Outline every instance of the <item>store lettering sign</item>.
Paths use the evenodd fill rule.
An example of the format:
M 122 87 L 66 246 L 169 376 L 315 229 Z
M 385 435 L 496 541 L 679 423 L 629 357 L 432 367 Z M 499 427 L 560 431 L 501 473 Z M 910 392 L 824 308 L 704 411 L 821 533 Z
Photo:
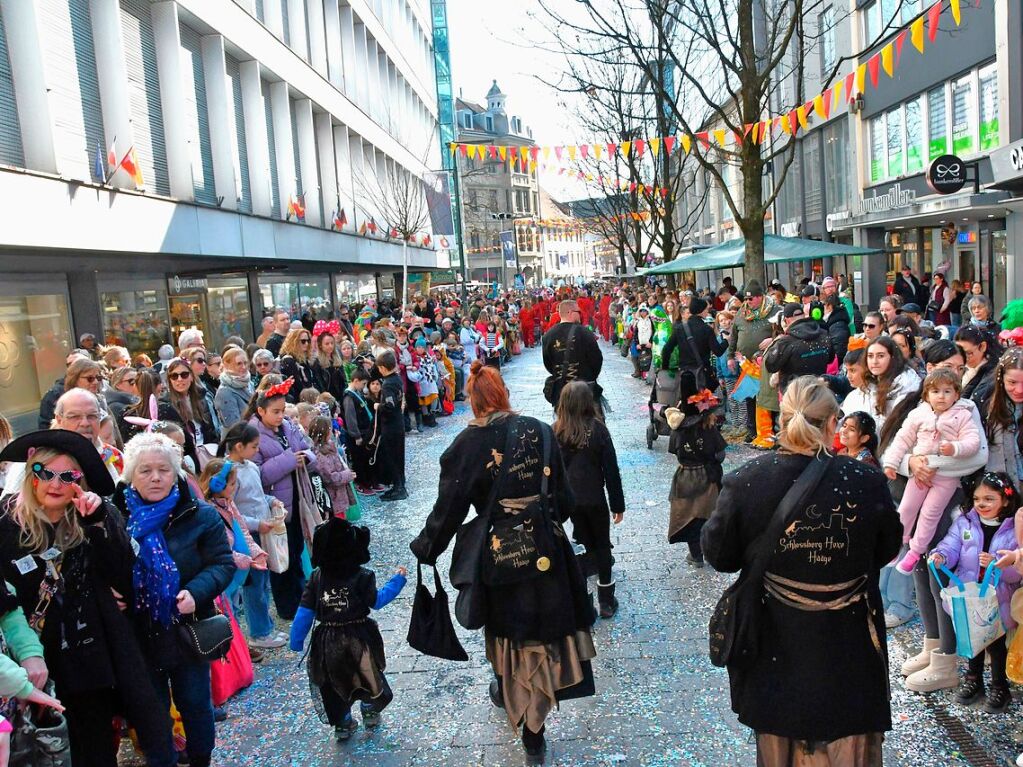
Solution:
M 182 277 L 175 275 L 169 280 L 170 286 L 170 293 L 177 294 L 192 292 L 205 292 L 208 288 L 208 280 L 204 277 Z
M 827 231 L 834 231 L 836 223 L 847 220 L 851 217 L 849 210 L 842 210 L 827 214 L 825 222 Z
M 792 221 L 781 224 L 780 233 L 782 237 L 799 237 L 801 232 L 801 223 L 797 221 Z
M 1011 149 L 1009 157 L 1010 163 L 1015 170 L 1019 171 L 1023 171 L 1023 146 L 1017 146 Z
M 911 205 L 916 201 L 916 192 L 911 189 L 902 189 L 901 184 L 897 183 L 882 194 L 875 193 L 870 197 L 864 197 L 859 202 L 859 214 L 882 213 Z

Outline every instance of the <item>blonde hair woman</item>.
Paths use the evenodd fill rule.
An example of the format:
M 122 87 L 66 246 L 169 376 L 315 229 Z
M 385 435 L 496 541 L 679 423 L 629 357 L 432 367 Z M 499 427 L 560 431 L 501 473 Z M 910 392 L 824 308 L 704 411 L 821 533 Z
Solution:
M 115 714 L 126 714 L 135 726 L 149 763 L 155 764 L 170 734 L 169 707 L 161 706 L 151 685 L 124 682 L 147 678 L 147 664 L 124 611 L 125 595 L 131 594 L 134 556 L 119 513 L 100 497 L 114 492 L 114 483 L 93 443 L 78 433 L 58 429 L 31 433 L 12 441 L 0 454 L 0 461 L 26 462 L 26 472 L 18 493 L 0 499 L 0 576 L 14 587 L 20 606 L 43 643 L 43 658 L 21 659 L 31 682 L 41 690 L 50 677 L 65 708 L 70 737 L 71 757 L 75 764 L 116 764 L 115 734 L 112 725 Z M 59 587 L 59 600 L 48 596 Z
M 883 733 L 891 729 L 888 658 L 878 581 L 880 569 L 899 552 L 903 532 L 883 475 L 876 469 L 848 457 L 828 454 L 837 426 L 838 404 L 825 384 L 806 375 L 790 382 L 781 404 L 780 451 L 755 458 L 725 477 L 716 508 L 701 533 L 705 558 L 717 571 L 740 572 L 745 581 L 735 605 L 736 624 L 747 628 L 741 662 L 735 652 L 726 662 L 731 680 L 732 708 L 757 737 L 757 764 L 763 767 L 881 767 Z
M 314 358 L 312 350 L 312 334 L 302 326 L 289 332 L 282 345 L 280 355 L 280 371 L 284 378 L 294 378 L 294 383 L 286 398 L 288 403 L 297 403 L 304 388 L 316 387 L 316 378 L 312 367 Z

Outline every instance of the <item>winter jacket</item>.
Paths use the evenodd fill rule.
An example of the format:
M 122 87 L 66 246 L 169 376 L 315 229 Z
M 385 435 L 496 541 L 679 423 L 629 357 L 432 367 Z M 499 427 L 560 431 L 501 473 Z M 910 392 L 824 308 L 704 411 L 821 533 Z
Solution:
M 612 439 L 605 425 L 597 418 L 591 422 L 588 443 L 581 449 L 563 445 L 561 449 L 567 472 L 568 482 L 574 493 L 576 505 L 580 507 L 602 507 L 607 511 L 610 498 L 610 513 L 625 513 L 625 503 L 620 472 Z M 608 493 L 605 498 L 605 486 Z
M 919 391 L 921 383 L 919 375 L 914 371 L 906 369 L 896 377 L 887 397 L 885 412 L 881 414 L 877 407 L 877 387 L 875 383 L 869 383 L 866 389 L 853 389 L 842 402 L 841 411 L 846 415 L 856 412 L 866 412 L 874 419 L 879 433 L 885 421 L 897 404 L 913 393 Z
M 280 372 L 284 379 L 293 378 L 294 383 L 286 396 L 287 403 L 299 403 L 302 391 L 308 388 L 315 388 L 317 382 L 311 365 L 306 362 L 300 362 L 290 355 L 285 355 L 280 362 Z
M 974 508 L 954 521 L 948 533 L 933 551 L 943 557 L 947 566 L 965 583 L 981 581 L 984 574 L 979 562 L 984 540 L 980 516 Z M 1002 569 L 1000 581 L 996 589 L 1001 615 L 1006 628 L 1009 632 L 1017 626 L 1011 614 L 1010 605 L 1012 596 L 1023 577 L 1014 567 Z M 1013 518 L 1003 520 L 991 542 L 988 553 L 997 556 L 996 552 L 1000 550 L 1015 550 L 1020 547 L 1016 537 Z M 950 608 L 945 604 L 946 612 Z
M 746 316 L 747 308 L 745 304 L 740 308 L 735 317 L 730 335 L 727 355 L 729 359 L 734 358 L 737 353 L 749 359 L 753 359 L 759 352 L 759 345 L 765 340 L 772 337 L 772 324 L 767 317 L 773 313 L 774 301 L 765 296 L 761 308 L 752 314 L 752 319 Z
M 272 496 L 264 493 L 262 485 L 260 469 L 253 461 L 235 462 L 237 484 L 234 499 L 236 505 L 244 520 L 249 531 L 258 531 L 259 522 L 270 520 L 270 506 L 276 499 Z
M 549 374 L 550 385 L 548 401 L 556 407 L 562 388 L 568 383 L 575 380 L 596 383 L 602 368 L 603 356 L 595 336 L 589 329 L 575 323 L 567 322 L 558 322 L 544 334 L 542 341 L 542 355 L 544 366 Z M 602 390 L 598 385 L 594 394 L 598 397 Z
M 332 365 L 324 366 L 317 358 L 313 363 L 312 367 L 316 388 L 321 392 L 329 392 L 339 403 L 348 384 L 343 365 Z
M 758 656 L 748 667 L 729 666 L 732 707 L 741 722 L 755 731 L 801 740 L 824 741 L 891 729 L 886 633 L 878 583 L 880 570 L 900 551 L 903 530 L 883 474 L 877 470 L 846 456 L 834 457 L 811 498 L 793 512 L 792 521 L 767 559 L 767 573 L 805 584 L 832 586 L 852 581 L 864 596 L 841 609 L 804 610 L 767 595 L 757 617 Z M 796 454 L 760 455 L 726 476 L 715 510 L 703 528 L 700 538 L 706 560 L 719 572 L 736 572 L 747 566 L 746 555 L 749 545 L 763 533 L 781 500 L 812 458 Z M 827 601 L 836 595 L 797 588 L 796 593 L 816 601 Z M 779 695 L 779 680 L 784 680 L 785 688 L 800 691 L 798 695 Z
M 53 385 L 43 396 L 41 400 L 39 413 L 38 426 L 39 430 L 46 430 L 51 427 L 51 423 L 54 417 L 56 404 L 65 391 L 64 378 L 62 377 L 55 381 Z
M 887 468 L 897 468 L 905 455 L 939 455 L 940 444 L 947 441 L 953 445 L 953 458 L 966 458 L 974 456 L 979 451 L 983 433 L 974 417 L 976 407 L 970 400 L 960 399 L 947 411 L 938 415 L 928 403 L 922 401 L 909 413 L 883 456 L 883 465 Z
M 294 474 L 297 464 L 296 454 L 308 450 L 306 466 L 312 469 L 315 465 L 315 458 L 308 457 L 312 452 L 308 442 L 299 429 L 286 419 L 282 423 L 281 427 L 288 443 L 289 447 L 285 449 L 272 429 L 264 424 L 256 415 L 249 422 L 260 431 L 259 449 L 252 461 L 260 467 L 261 480 L 264 491 L 282 502 L 287 510 L 287 517 L 289 521 L 293 511 L 295 491 Z
M 778 337 L 766 351 L 764 359 L 765 368 L 770 373 L 779 372 L 778 391 L 783 393 L 791 380 L 804 375 L 820 376 L 825 373 L 834 353 L 830 335 L 817 321 L 810 319 L 802 319 L 794 322 L 784 335 Z
M 123 417 L 124 410 L 138 402 L 138 397 L 129 393 L 114 389 L 109 389 L 105 394 L 105 398 L 110 412 L 114 417 L 116 422 Z
M 647 318 L 637 317 L 633 323 L 633 340 L 635 346 L 647 346 L 651 345 L 653 336 L 653 323 L 649 316 Z
M 374 417 L 373 410 L 366 400 L 364 392 L 359 392 L 350 388 L 345 391 L 342 399 L 343 417 L 346 432 L 353 443 L 359 439 L 368 439 L 372 436 Z
M 237 422 L 241 420 L 244 413 L 247 408 L 253 393 L 253 387 L 251 383 L 244 388 L 235 386 L 224 376 L 214 398 L 214 409 L 218 413 L 222 426 L 225 431 Z
M 1003 472 L 1009 476 L 1019 491 L 1023 474 L 1023 462 L 1018 443 L 1018 434 L 1019 424 L 1018 419 L 1008 429 L 995 424 L 990 426 L 989 451 L 986 467 L 987 471 L 996 472 Z
M 215 406 L 215 390 L 211 389 L 201 382 L 196 382 L 199 387 L 208 416 L 207 423 L 213 427 L 213 431 L 207 434 L 204 426 L 204 443 L 218 443 L 221 435 L 226 427 L 220 418 Z
M 833 350 L 840 364 L 844 361 L 851 335 L 850 330 L 850 317 L 844 304 L 840 302 L 828 317 L 821 321 L 830 337 Z
M 331 500 L 331 507 L 335 514 L 344 512 L 355 503 L 356 499 L 350 485 L 355 479 L 354 473 L 343 461 L 336 447 L 328 444 L 315 449 L 317 460 L 317 471 Z
M 970 399 L 976 404 L 982 415 L 982 420 L 986 416 L 989 402 L 995 386 L 995 373 L 997 365 L 997 359 L 988 359 L 963 385 L 961 397 Z

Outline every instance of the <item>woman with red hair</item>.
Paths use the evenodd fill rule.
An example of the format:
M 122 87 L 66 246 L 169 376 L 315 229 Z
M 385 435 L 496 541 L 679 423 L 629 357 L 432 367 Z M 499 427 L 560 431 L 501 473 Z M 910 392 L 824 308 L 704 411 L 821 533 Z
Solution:
M 474 417 L 441 457 L 438 498 L 421 534 L 410 545 L 420 564 L 433 565 L 458 533 L 451 568 L 451 582 L 459 591 L 455 617 L 468 629 L 484 629 L 487 655 L 496 676 L 490 687 L 491 702 L 505 710 L 511 725 L 522 728 L 522 742 L 531 763 L 541 762 L 546 749 L 544 720 L 549 712 L 562 700 L 594 694 L 591 660 L 596 656 L 590 632 L 595 617 L 584 579 L 562 525 L 573 509 L 574 499 L 567 483 L 561 451 L 549 425 L 512 412 L 506 387 L 498 370 L 475 361 L 467 387 Z M 463 526 L 471 505 L 477 513 L 473 521 Z

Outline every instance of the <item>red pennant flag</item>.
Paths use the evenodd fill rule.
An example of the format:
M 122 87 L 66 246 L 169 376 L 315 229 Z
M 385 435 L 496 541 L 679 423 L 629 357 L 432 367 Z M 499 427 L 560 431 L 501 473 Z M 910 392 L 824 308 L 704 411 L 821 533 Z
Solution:
M 532 146 L 529 151 L 532 161 L 536 162 L 539 154 L 540 148 L 539 146 Z
M 556 146 L 554 149 L 558 161 L 561 162 L 564 148 L 563 146 Z
M 668 195 L 669 190 L 666 188 L 661 187 L 663 188 L 660 189 L 660 194 L 662 198 L 666 198 Z
M 459 144 L 459 151 L 461 155 L 463 158 L 467 156 L 467 145 L 465 144 Z
M 589 145 L 585 144 L 579 146 L 579 151 L 583 159 L 587 159 L 589 152 Z
M 875 89 L 878 85 L 881 59 L 881 54 L 877 53 L 868 60 L 868 70 L 871 84 Z M 940 1 L 938 5 L 940 6 Z
M 823 108 L 826 120 L 830 117 L 830 113 L 833 95 L 833 88 L 829 88 L 824 91 L 823 96 Z
M 606 146 L 609 156 L 615 154 L 618 150 L 618 144 L 612 143 L 608 143 Z
M 704 147 L 704 149 L 709 149 L 710 147 L 709 133 L 706 131 L 698 132 L 694 134 L 695 136 L 700 142 Z
M 645 148 L 645 141 L 641 139 L 636 139 L 633 143 L 633 147 L 637 158 L 642 158 Z
M 491 159 L 496 159 L 497 155 L 497 147 L 494 145 L 490 145 L 487 147 L 490 160 Z
M 846 76 L 845 83 L 846 102 L 851 102 L 856 96 L 854 85 L 855 81 L 855 72 L 852 72 Z
M 896 54 L 895 59 L 895 66 L 898 67 L 901 55 L 901 52 L 908 35 L 908 30 L 903 29 L 896 38 L 895 45 L 895 50 Z
M 792 110 L 787 116 L 789 131 L 792 135 L 795 135 L 798 129 L 798 119 L 797 115 L 796 110 Z
M 666 154 L 670 155 L 671 152 L 676 142 L 676 138 L 673 136 L 668 136 L 663 138 L 663 144 Z
M 937 0 L 928 11 L 928 38 L 931 43 L 935 42 L 939 26 L 941 10 L 942 10 L 942 0 Z
M 631 182 L 629 185 L 629 192 L 636 192 L 639 185 L 635 182 Z

